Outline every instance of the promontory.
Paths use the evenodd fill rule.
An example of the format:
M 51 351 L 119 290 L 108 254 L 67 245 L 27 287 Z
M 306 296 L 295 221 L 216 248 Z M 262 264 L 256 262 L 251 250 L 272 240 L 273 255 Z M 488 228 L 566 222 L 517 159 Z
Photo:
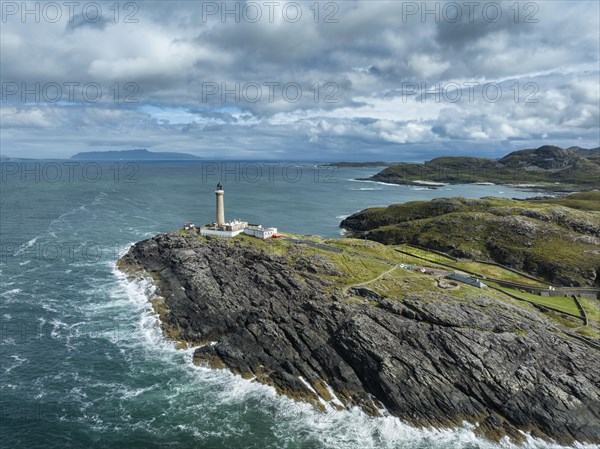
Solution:
M 391 414 L 414 426 L 455 427 L 471 422 L 477 434 L 496 441 L 506 436 L 519 444 L 529 435 L 566 444 L 578 442 L 600 443 L 600 326 L 596 299 L 567 297 L 568 307 L 518 296 L 485 279 L 487 285 L 455 281 L 445 276 L 451 271 L 441 252 L 437 260 L 418 248 L 389 245 L 362 239 L 330 239 L 282 234 L 280 239 L 261 240 L 243 235 L 230 239 L 200 236 L 194 229 L 159 235 L 134 245 L 118 264 L 130 277 L 151 277 L 157 285 L 157 294 L 152 300 L 166 336 L 194 349 L 194 362 L 216 369 L 227 369 L 249 380 L 273 386 L 277 392 L 324 410 L 357 407 L 374 416 Z

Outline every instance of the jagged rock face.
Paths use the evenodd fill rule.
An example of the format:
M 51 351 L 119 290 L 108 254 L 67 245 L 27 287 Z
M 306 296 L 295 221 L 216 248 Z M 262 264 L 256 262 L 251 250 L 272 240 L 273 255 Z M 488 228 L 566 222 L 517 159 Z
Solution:
M 554 146 L 544 146 L 535 149 L 516 151 L 506 156 L 498 161 L 499 164 L 505 166 L 513 168 L 522 168 L 530 170 L 540 169 L 545 170 L 553 170 L 571 168 L 581 168 L 588 167 L 590 162 L 569 149 L 564 149 Z
M 507 434 L 518 441 L 523 437 L 516 429 L 569 444 L 576 440 L 600 443 L 600 352 L 559 334 L 552 323 L 536 313 L 480 295 L 465 300 L 452 297 L 446 292 L 408 300 L 380 299 L 378 308 L 367 301 L 346 302 L 334 294 L 326 294 L 320 270 L 328 270 L 327 264 L 301 262 L 292 265 L 284 256 L 271 255 L 251 246 L 215 240 L 205 241 L 193 236 L 161 235 L 134 245 L 119 264 L 132 272 L 141 269 L 157 279 L 165 299 L 160 318 L 167 334 L 185 342 L 210 343 L 196 349 L 195 360 L 213 367 L 227 367 L 237 373 L 274 386 L 279 392 L 318 404 L 317 392 L 326 400 L 330 400 L 328 384 L 347 408 L 355 404 L 376 415 L 382 404 L 392 413 L 415 425 L 455 426 L 464 420 L 481 423 L 478 431 L 495 440 Z M 310 390 L 300 378 L 312 385 Z

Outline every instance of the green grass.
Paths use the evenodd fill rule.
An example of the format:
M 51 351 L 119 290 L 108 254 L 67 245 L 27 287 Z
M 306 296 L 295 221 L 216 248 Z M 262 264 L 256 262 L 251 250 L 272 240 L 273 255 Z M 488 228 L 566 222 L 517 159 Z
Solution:
M 437 262 L 447 264 L 451 264 L 452 267 L 486 277 L 525 285 L 540 287 L 547 287 L 547 284 L 542 281 L 537 281 L 521 275 L 510 270 L 494 265 L 479 262 L 463 261 L 455 262 L 450 258 L 433 251 L 429 251 L 409 245 L 399 245 L 394 247 L 403 252 L 411 254 L 428 260 L 433 262 Z M 451 268 L 442 267 L 450 270 Z
M 577 329 L 576 333 L 585 337 L 595 339 L 600 339 L 600 332 L 596 329 L 588 327 Z
M 486 277 L 513 283 L 538 287 L 546 287 L 549 285 L 541 281 L 537 281 L 521 275 L 512 271 L 495 265 L 491 265 L 483 263 L 475 262 L 460 261 L 452 265 L 459 269 L 469 271 Z
M 417 257 L 406 254 L 405 253 L 397 252 L 396 259 L 398 263 L 409 265 L 429 268 L 433 268 L 443 270 L 444 270 L 449 272 L 453 270 L 438 263 L 424 260 Z
M 407 253 L 423 258 L 433 262 L 446 263 L 450 263 L 454 261 L 449 257 L 444 256 L 435 252 L 431 251 L 424 250 L 410 245 L 399 245 L 395 247 L 401 251 Z
M 565 197 L 557 199 L 545 200 L 544 202 L 561 205 L 575 209 L 589 211 L 600 211 L 600 191 L 596 191 L 575 193 Z
M 437 287 L 437 277 L 397 267 L 402 263 L 415 266 L 436 268 L 450 271 L 451 269 L 432 261 L 427 261 L 417 257 L 448 262 L 449 258 L 418 248 L 401 246 L 411 254 L 399 253 L 398 247 L 385 245 L 373 241 L 361 239 L 328 239 L 286 234 L 287 239 L 270 239 L 266 241 L 243 235 L 225 241 L 227 245 L 245 245 L 285 258 L 290 262 L 291 267 L 303 270 L 308 266 L 316 267 L 319 277 L 325 281 L 322 288 L 327 292 L 338 295 L 343 302 L 358 303 L 371 307 L 379 307 L 381 303 L 348 293 L 350 287 L 361 285 L 393 301 L 416 300 L 424 302 L 455 301 L 470 303 L 483 295 L 494 300 L 484 307 L 507 309 L 501 303 L 507 304 L 547 318 L 560 327 L 554 330 L 558 333 L 563 332 L 565 326 L 585 337 L 600 339 L 600 310 L 598 301 L 581 298 L 581 303 L 587 313 L 590 327 L 579 329 L 583 324 L 578 307 L 571 297 L 543 297 L 508 288 L 500 287 L 489 281 L 485 283 L 499 288 L 480 289 L 463 284 L 456 290 L 445 290 Z M 473 262 L 462 261 L 455 267 L 512 281 L 535 282 L 499 267 Z M 341 253 L 294 243 L 292 239 L 305 240 L 341 249 Z M 539 311 L 534 305 L 546 306 L 559 311 Z M 518 313 L 514 309 L 513 314 L 519 319 Z M 393 268 L 391 272 L 379 277 Z
M 555 309 L 568 314 L 583 318 L 580 311 L 572 297 L 545 297 L 509 288 L 503 287 L 493 283 L 489 283 L 492 285 L 507 293 L 511 294 L 526 301 Z
M 579 298 L 578 299 L 580 303 L 586 312 L 589 322 L 599 324 L 600 322 L 600 303 L 597 299 Z

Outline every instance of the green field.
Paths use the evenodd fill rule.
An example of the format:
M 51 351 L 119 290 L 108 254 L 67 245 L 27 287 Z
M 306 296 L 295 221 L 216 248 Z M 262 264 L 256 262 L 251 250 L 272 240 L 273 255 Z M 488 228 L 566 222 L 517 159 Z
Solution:
M 600 301 L 593 299 L 583 298 L 579 298 L 579 301 L 585 310 L 590 323 L 600 323 Z
M 572 297 L 544 297 L 521 291 L 500 286 L 491 282 L 490 285 L 494 286 L 505 292 L 513 295 L 523 300 L 533 303 L 552 308 L 571 315 L 583 318 L 581 313 L 577 305 Z
M 430 261 L 442 263 L 450 263 L 455 261 L 452 258 L 439 254 L 435 252 L 422 249 L 409 245 L 399 245 L 394 247 L 398 249 L 398 250 L 407 253 L 426 259 Z
M 537 281 L 521 275 L 510 270 L 494 265 L 476 262 L 461 261 L 453 264 L 456 268 L 481 275 L 489 278 L 520 284 L 547 288 L 548 284 L 541 281 Z
M 408 253 L 413 255 L 433 262 L 451 265 L 445 269 L 451 270 L 454 268 L 485 277 L 519 284 L 545 288 L 548 284 L 542 281 L 538 281 L 498 266 L 479 262 L 466 261 L 462 260 L 455 263 L 451 258 L 435 252 L 419 248 L 409 245 L 399 245 L 394 247 L 404 253 Z

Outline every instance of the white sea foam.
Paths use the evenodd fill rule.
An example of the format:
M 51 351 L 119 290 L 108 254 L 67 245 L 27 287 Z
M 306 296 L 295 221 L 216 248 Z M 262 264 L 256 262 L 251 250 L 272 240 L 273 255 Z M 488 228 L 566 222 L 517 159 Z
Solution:
M 226 370 L 213 370 L 193 364 L 193 348 L 182 350 L 175 349 L 175 344 L 163 336 L 157 316 L 152 310 L 149 299 L 156 292 L 150 281 L 145 280 L 131 281 L 115 267 L 113 272 L 117 280 L 118 287 L 133 307 L 132 312 L 139 314 L 139 338 L 127 344 L 143 345 L 144 349 L 161 358 L 166 371 L 185 369 L 180 378 L 165 378 L 165 382 L 174 385 L 168 389 L 169 408 L 165 413 L 174 414 L 188 421 L 179 422 L 173 427 L 179 432 L 189 433 L 200 442 L 208 438 L 216 437 L 224 439 L 231 435 L 239 436 L 246 432 L 247 423 L 239 421 L 244 414 L 251 412 L 254 420 L 263 413 L 277 424 L 272 428 L 279 447 L 302 446 L 308 445 L 326 449 L 385 449 L 390 448 L 435 449 L 558 449 L 562 446 L 527 437 L 525 446 L 515 446 L 504 440 L 498 444 L 477 437 L 474 432 L 475 426 L 468 424 L 453 429 L 417 428 L 409 426 L 394 416 L 372 417 L 357 408 L 341 411 L 329 407 L 326 413 L 316 411 L 311 404 L 296 402 L 286 397 L 277 396 L 274 388 L 237 376 Z M 116 389 L 117 393 L 122 399 L 133 400 L 156 387 Z M 141 426 L 148 432 L 159 434 L 162 430 L 150 420 L 144 423 L 128 421 L 132 429 Z M 227 409 L 228 419 L 224 421 L 218 417 L 222 407 Z M 330 404 L 341 403 L 329 385 L 328 389 L 334 398 Z M 597 446 L 581 444 L 574 446 L 579 449 L 593 449 Z M 214 420 L 216 428 L 210 425 Z
M 8 359 L 13 359 L 12 363 L 10 362 L 6 364 L 9 365 L 5 367 L 4 370 L 5 373 L 9 373 L 14 369 L 20 366 L 24 363 L 28 361 L 28 359 L 20 357 L 19 355 L 12 355 L 7 358 Z
M 397 187 L 402 185 L 399 184 L 389 183 L 378 181 L 371 180 L 357 179 L 346 179 L 347 181 L 354 182 L 366 183 L 370 183 L 387 186 L 392 186 Z
M 376 184 L 388 186 L 400 187 L 401 186 L 400 184 L 388 183 L 384 182 L 376 181 Z
M 45 310 L 52 312 L 58 313 L 59 311 L 49 303 L 47 302 L 43 302 L 41 305 L 41 307 Z
M 334 391 L 329 384 L 325 383 L 327 389 L 329 393 L 332 397 L 333 398 L 330 402 L 334 405 L 338 406 L 343 407 L 343 403 L 342 402 Z
M 18 288 L 14 288 L 16 289 L 12 289 L 5 292 L 0 293 L 0 296 L 13 296 L 22 292 L 22 290 Z

